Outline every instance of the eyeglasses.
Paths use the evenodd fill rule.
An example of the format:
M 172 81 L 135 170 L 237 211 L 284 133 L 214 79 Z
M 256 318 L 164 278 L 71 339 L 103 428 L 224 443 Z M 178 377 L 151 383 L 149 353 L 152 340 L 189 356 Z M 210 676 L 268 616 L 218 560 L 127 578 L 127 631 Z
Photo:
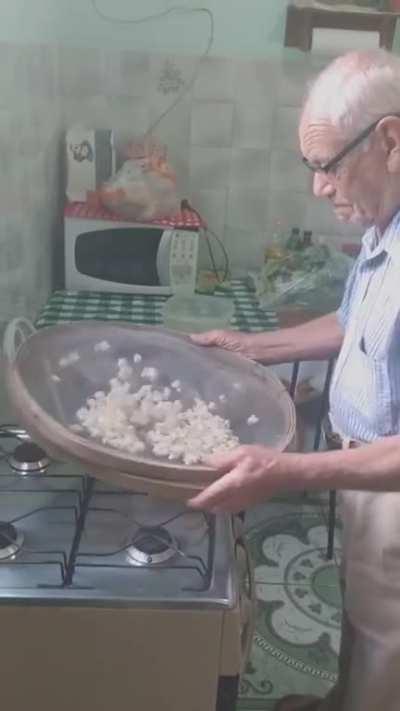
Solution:
M 322 173 L 326 174 L 334 172 L 341 160 L 364 140 L 376 127 L 382 119 L 393 116 L 396 117 L 400 117 L 400 111 L 399 113 L 385 114 L 371 124 L 366 128 L 354 139 L 348 144 L 335 156 L 326 163 L 321 165 L 319 164 L 313 163 L 303 156 L 302 161 L 307 168 L 314 173 Z

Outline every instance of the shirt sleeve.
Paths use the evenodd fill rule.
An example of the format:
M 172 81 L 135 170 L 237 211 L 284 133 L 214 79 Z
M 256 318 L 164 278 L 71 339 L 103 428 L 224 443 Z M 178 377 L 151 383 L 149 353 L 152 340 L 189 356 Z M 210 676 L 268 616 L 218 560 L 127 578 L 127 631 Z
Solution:
M 344 294 L 340 305 L 336 313 L 341 328 L 345 331 L 346 329 L 351 310 L 352 302 L 352 298 L 354 287 L 356 281 L 359 268 L 362 258 L 361 253 L 353 265 L 348 276 L 345 286 Z

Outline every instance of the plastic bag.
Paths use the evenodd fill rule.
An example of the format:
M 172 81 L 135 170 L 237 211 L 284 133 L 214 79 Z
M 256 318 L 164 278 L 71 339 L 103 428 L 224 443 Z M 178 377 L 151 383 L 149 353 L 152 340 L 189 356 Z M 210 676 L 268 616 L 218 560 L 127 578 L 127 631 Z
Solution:
M 160 145 L 154 140 L 148 140 L 141 142 L 131 142 L 125 149 L 125 162 L 115 176 L 101 186 L 99 196 L 101 203 L 108 209 L 124 219 L 135 221 L 150 221 L 174 216 L 178 212 L 179 206 L 176 187 L 176 176 L 167 160 L 167 152 L 165 147 Z
M 261 308 L 278 311 L 282 309 L 299 309 L 314 314 L 318 313 L 323 314 L 337 309 L 341 302 L 346 280 L 353 263 L 352 258 L 325 243 L 309 244 L 304 247 L 300 246 L 296 248 L 284 246 L 271 252 L 256 280 L 256 291 Z

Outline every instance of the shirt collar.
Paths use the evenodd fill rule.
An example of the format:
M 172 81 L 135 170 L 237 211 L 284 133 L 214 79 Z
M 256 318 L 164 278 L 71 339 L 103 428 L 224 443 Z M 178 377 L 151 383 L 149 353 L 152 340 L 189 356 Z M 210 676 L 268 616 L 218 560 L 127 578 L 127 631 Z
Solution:
M 379 260 L 389 255 L 394 261 L 400 263 L 400 210 L 398 210 L 386 228 L 382 236 L 379 238 L 376 227 L 374 226 L 368 229 L 363 238 L 362 243 L 363 247 L 362 252 L 363 261 L 368 262 Z

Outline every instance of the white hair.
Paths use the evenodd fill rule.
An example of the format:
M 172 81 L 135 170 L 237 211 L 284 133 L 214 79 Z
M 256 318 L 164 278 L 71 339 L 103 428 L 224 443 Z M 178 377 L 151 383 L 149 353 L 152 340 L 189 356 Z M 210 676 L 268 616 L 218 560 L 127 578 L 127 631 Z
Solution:
M 339 57 L 327 66 L 318 76 L 311 86 L 305 102 L 304 110 L 308 120 L 327 120 L 349 138 L 351 138 L 383 115 L 400 112 L 400 58 L 384 50 L 372 50 L 361 52 L 351 52 Z

